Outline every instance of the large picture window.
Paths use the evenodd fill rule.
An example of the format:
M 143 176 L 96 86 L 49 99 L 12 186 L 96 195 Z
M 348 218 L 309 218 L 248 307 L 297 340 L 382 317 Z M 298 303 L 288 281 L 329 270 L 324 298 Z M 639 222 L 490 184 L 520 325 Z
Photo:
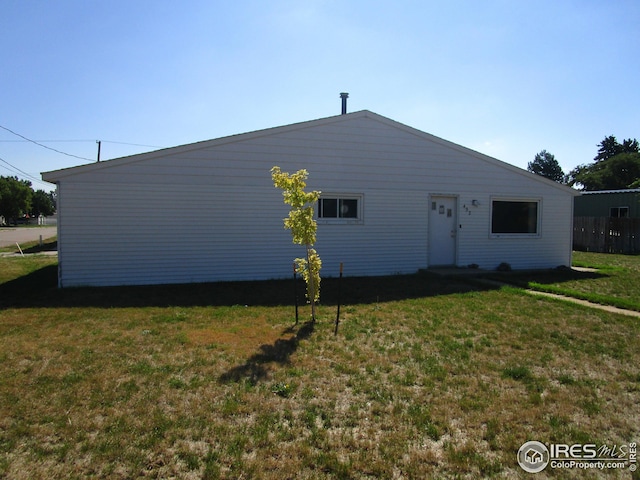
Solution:
M 362 219 L 362 195 L 347 196 L 337 195 L 324 195 L 318 200 L 317 211 L 318 220 L 359 221 Z
M 539 235 L 539 201 L 535 200 L 500 200 L 492 199 L 491 226 L 491 233 L 496 236 L 505 235 Z

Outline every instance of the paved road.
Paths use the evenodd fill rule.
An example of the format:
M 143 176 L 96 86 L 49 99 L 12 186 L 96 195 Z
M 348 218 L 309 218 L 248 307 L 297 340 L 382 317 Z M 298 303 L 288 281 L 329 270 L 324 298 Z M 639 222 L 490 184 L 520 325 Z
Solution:
M 0 247 L 3 247 L 13 245 L 17 242 L 20 244 L 31 241 L 37 241 L 41 235 L 44 240 L 52 237 L 57 234 L 57 227 L 0 227 Z

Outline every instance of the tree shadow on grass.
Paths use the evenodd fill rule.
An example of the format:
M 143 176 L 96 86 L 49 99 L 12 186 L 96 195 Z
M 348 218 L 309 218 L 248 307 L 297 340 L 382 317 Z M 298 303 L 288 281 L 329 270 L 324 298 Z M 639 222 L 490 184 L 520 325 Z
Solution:
M 259 352 L 251 356 L 244 364 L 236 366 L 225 372 L 219 377 L 219 381 L 224 383 L 239 382 L 245 380 L 254 385 L 268 376 L 268 364 L 275 363 L 282 365 L 289 363 L 290 357 L 297 349 L 301 341 L 310 337 L 314 330 L 315 324 L 311 321 L 302 324 L 296 331 L 297 326 L 293 326 L 286 329 L 283 334 L 297 333 L 288 339 L 278 339 L 272 344 L 267 344 L 260 346 Z

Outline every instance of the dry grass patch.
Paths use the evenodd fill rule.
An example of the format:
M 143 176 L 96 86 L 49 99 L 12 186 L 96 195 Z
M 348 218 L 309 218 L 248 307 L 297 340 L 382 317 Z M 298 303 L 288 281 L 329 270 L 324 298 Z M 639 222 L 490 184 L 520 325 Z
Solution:
M 187 328 L 185 332 L 189 344 L 197 346 L 205 346 L 211 348 L 221 348 L 238 356 L 245 358 L 256 352 L 261 345 L 272 344 L 279 340 L 290 340 L 295 335 L 286 329 L 284 332 L 281 326 L 269 323 L 263 315 L 257 318 L 250 318 L 239 324 L 218 324 L 214 327 L 210 326 L 206 328 L 193 330 Z
M 16 479 L 63 478 L 376 478 L 528 478 L 516 463 L 516 450 L 527 440 L 621 444 L 640 439 L 640 330 L 637 320 L 546 299 L 529 297 L 514 289 L 480 291 L 462 283 L 421 275 L 380 279 L 353 279 L 343 284 L 343 314 L 338 337 L 333 335 L 335 283 L 328 278 L 318 323 L 293 325 L 293 308 L 280 293 L 287 284 L 196 286 L 183 289 L 83 289 L 71 291 L 44 290 L 36 307 L 15 299 L 0 311 L 0 477 Z M 593 472 L 548 470 L 539 477 L 598 478 Z M 227 297 L 227 304 L 205 305 L 203 299 Z M 266 302 L 248 302 L 247 291 Z

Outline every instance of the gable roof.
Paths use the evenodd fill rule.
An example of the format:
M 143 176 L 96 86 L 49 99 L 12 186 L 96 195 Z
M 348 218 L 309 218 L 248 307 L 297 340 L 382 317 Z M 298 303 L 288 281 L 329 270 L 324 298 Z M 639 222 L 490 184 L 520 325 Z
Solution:
M 362 118 L 368 118 L 445 147 L 462 152 L 479 160 L 511 171 L 517 174 L 527 176 L 529 179 L 551 185 L 573 195 L 580 195 L 579 191 L 489 156 L 414 128 L 367 110 L 362 110 L 356 112 L 270 128 L 177 146 L 134 155 L 41 173 L 43 180 L 53 183 L 70 176 L 149 160 L 156 158 L 248 140 L 261 137 L 330 124 L 344 122 Z

